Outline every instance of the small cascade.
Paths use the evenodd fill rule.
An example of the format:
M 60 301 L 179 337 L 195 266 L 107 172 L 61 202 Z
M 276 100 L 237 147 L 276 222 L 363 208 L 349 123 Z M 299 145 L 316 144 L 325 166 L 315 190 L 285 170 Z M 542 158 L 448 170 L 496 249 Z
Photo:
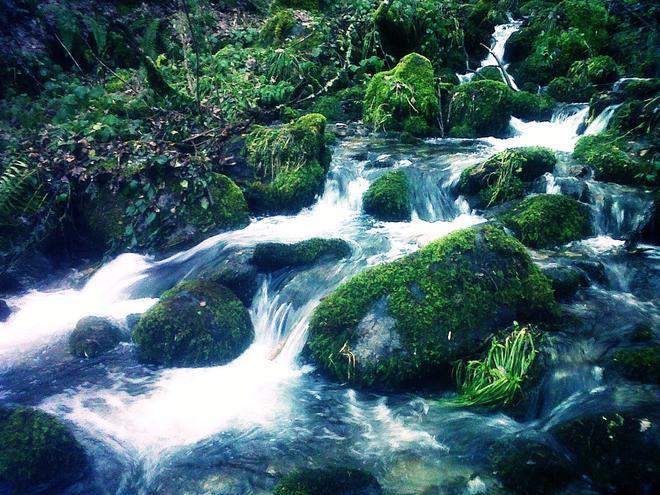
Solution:
M 614 104 L 616 105 L 611 105 L 604 109 L 589 125 L 583 135 L 596 135 L 606 130 L 612 117 L 621 104 Z

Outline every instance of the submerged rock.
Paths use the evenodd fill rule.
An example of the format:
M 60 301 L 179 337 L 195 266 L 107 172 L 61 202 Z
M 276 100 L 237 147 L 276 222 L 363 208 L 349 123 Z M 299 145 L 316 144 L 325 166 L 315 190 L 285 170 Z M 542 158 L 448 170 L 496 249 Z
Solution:
M 6 483 L 10 488 L 9 493 L 52 494 L 60 491 L 83 476 L 87 466 L 87 460 L 83 449 L 67 428 L 57 418 L 38 410 L 25 408 L 7 409 L 0 409 L 0 485 Z
M 268 272 L 287 267 L 296 267 L 308 265 L 326 260 L 337 260 L 351 255 L 350 245 L 342 239 L 328 239 L 314 238 L 293 244 L 275 243 L 261 243 L 256 246 L 253 256 L 253 261 L 259 271 Z
M 363 196 L 363 206 L 365 213 L 369 214 L 380 220 L 387 221 L 410 221 L 412 212 L 409 182 L 405 174 L 401 171 L 392 171 L 384 174 L 373 182 Z
M 432 134 L 433 128 L 437 126 L 438 108 L 438 98 L 435 86 L 435 80 L 433 67 L 428 59 L 416 53 L 411 53 L 403 58 L 396 67 L 392 70 L 375 74 L 370 81 L 365 95 L 364 112 L 364 121 L 376 130 L 404 130 L 415 136 L 426 136 Z
M 580 203 L 571 196 L 544 194 L 529 197 L 499 217 L 507 227 L 511 229 L 515 234 L 525 245 L 535 248 L 545 248 L 562 245 L 568 242 L 580 239 L 589 234 L 591 230 L 590 218 L 587 206 Z
M 636 411 L 616 411 L 590 412 L 552 427 L 549 432 L 558 439 L 574 454 L 577 468 L 585 471 L 604 492 L 625 495 L 654 495 L 660 488 L 660 480 L 657 475 L 660 468 L 660 415 L 651 409 Z
M 568 266 L 555 266 L 544 269 L 543 272 L 551 281 L 553 289 L 557 298 L 564 299 L 574 296 L 580 287 L 586 287 L 590 284 L 587 274 L 582 270 L 576 267 Z
M 462 230 L 451 234 L 400 260 L 370 268 L 349 280 L 321 302 L 311 319 L 306 354 L 316 362 L 322 370 L 340 381 L 359 386 L 392 389 L 413 385 L 418 386 L 431 380 L 438 382 L 456 359 L 477 352 L 494 330 L 508 325 L 514 320 L 522 321 L 550 317 L 557 311 L 549 281 L 532 262 L 522 244 L 492 225 Z
M 378 481 L 369 473 L 358 470 L 343 468 L 332 468 L 328 469 L 302 469 L 288 475 L 277 484 L 274 490 L 274 495 L 379 495 L 383 493 Z
M 451 101 L 449 111 L 449 119 L 450 135 L 454 137 L 470 138 L 491 136 L 502 137 L 508 135 L 510 119 L 513 113 L 514 103 L 511 89 L 505 84 L 501 82 L 488 80 L 480 80 L 471 82 L 458 86 L 454 92 Z
M 158 303 L 145 313 L 140 319 L 133 332 L 133 339 L 137 346 L 138 358 L 145 363 L 173 366 L 198 366 L 226 364 L 240 355 L 250 344 L 254 336 L 254 332 L 248 312 L 239 299 L 226 287 L 206 281 L 185 281 L 162 295 Z
M 529 187 L 530 183 L 547 172 L 552 172 L 557 160 L 554 152 L 546 148 L 538 147 L 524 147 L 511 149 L 497 153 L 484 162 L 464 170 L 461 175 L 458 185 L 458 192 L 468 197 L 468 200 L 473 207 L 487 207 L 494 204 L 499 204 L 522 196 Z
M 545 441 L 524 435 L 517 435 L 499 440 L 490 447 L 489 457 L 493 470 L 500 479 L 503 485 L 514 493 L 522 495 L 535 494 L 543 495 L 557 493 L 577 477 L 576 473 L 568 456 L 558 451 Z
M 78 321 L 76 327 L 69 337 L 69 348 L 71 353 L 75 356 L 83 358 L 93 358 L 112 349 L 117 346 L 122 339 L 122 334 L 121 329 L 108 319 L 94 316 L 88 316 Z

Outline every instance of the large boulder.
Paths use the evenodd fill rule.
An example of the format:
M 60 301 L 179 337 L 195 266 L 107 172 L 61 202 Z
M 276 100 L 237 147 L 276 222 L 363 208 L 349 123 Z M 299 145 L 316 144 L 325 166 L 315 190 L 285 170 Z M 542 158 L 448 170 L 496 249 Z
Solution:
M 578 140 L 573 153 L 573 158 L 583 164 L 593 167 L 595 180 L 633 185 L 643 183 L 647 169 L 641 161 L 627 153 L 617 140 L 604 135 L 584 136 Z
M 551 317 L 557 310 L 549 281 L 532 262 L 523 245 L 494 226 L 481 226 L 462 230 L 451 234 L 400 260 L 370 268 L 343 284 L 317 307 L 310 323 L 306 354 L 317 363 L 321 370 L 339 380 L 356 386 L 395 389 L 432 380 L 437 382 L 455 360 L 478 351 L 494 330 L 508 326 L 513 320 L 522 321 Z
M 588 207 L 570 196 L 560 195 L 543 194 L 527 198 L 500 217 L 504 224 L 511 229 L 523 244 L 535 248 L 546 248 L 561 245 L 587 236 L 591 230 L 590 217 Z
M 273 243 L 261 243 L 256 246 L 253 256 L 253 262 L 260 272 L 269 272 L 288 267 L 297 267 L 309 265 L 326 260 L 337 260 L 351 255 L 350 245 L 342 239 L 329 239 L 313 238 L 295 244 Z
M 39 410 L 24 408 L 0 409 L 0 487 L 4 484 L 8 485 L 11 493 L 21 494 L 25 493 L 36 494 L 60 493 L 63 488 L 82 477 L 87 467 L 87 460 L 83 449 L 64 425 L 54 417 Z
M 378 482 L 371 474 L 359 470 L 343 468 L 328 468 L 326 469 L 300 469 L 284 477 L 276 486 L 274 490 L 274 495 L 382 495 L 382 490 Z
M 555 154 L 549 149 L 538 147 L 526 147 L 524 148 L 515 148 L 500 152 L 480 164 L 468 168 L 463 171 L 458 182 L 458 191 L 467 197 L 472 207 L 487 207 L 495 204 L 499 204 L 522 196 L 531 182 L 548 172 L 552 172 L 557 160 Z
M 404 130 L 416 136 L 423 136 L 432 134 L 433 128 L 437 127 L 438 112 L 439 108 L 433 67 L 428 59 L 416 53 L 411 53 L 403 58 L 396 67 L 389 71 L 377 73 L 372 78 L 367 88 L 364 106 L 364 121 L 376 130 Z
M 277 127 L 257 127 L 246 137 L 246 150 L 248 163 L 253 173 L 253 180 L 248 186 L 246 194 L 251 210 L 258 214 L 296 213 L 301 209 L 312 204 L 316 196 L 322 192 L 329 160 L 329 156 L 325 143 L 326 118 L 319 114 L 308 114 L 288 124 Z
M 622 495 L 651 495 L 657 493 L 660 488 L 660 479 L 657 475 L 660 469 L 660 416 L 656 408 L 650 407 L 642 410 L 625 411 L 619 410 L 590 411 L 580 416 L 553 426 L 550 431 L 559 441 L 573 453 L 578 468 L 586 472 L 595 483 L 606 493 L 614 493 Z
M 249 314 L 240 300 L 226 287 L 206 281 L 185 281 L 162 295 L 158 303 L 146 312 L 140 319 L 133 332 L 133 339 L 136 344 L 139 360 L 146 363 L 173 366 L 201 366 L 226 364 L 240 355 L 250 344 L 254 336 L 254 332 Z
M 204 268 L 197 274 L 191 277 L 207 280 L 226 287 L 233 291 L 236 296 L 248 307 L 249 307 L 258 289 L 258 279 L 259 275 L 256 266 L 252 263 L 253 259 L 253 249 L 241 249 L 230 254 L 230 255 L 216 263 L 209 266 L 205 264 Z
M 449 109 L 449 121 L 450 135 L 454 137 L 472 138 L 489 136 L 502 137 L 508 135 L 510 119 L 513 113 L 513 93 L 507 85 L 501 82 L 488 80 L 480 80 L 464 84 L 457 87 L 452 97 Z
M 405 174 L 401 171 L 393 171 L 386 173 L 373 182 L 363 196 L 363 206 L 365 213 L 369 214 L 380 220 L 387 221 L 410 221 L 412 212 L 409 183 Z
M 117 346 L 122 339 L 122 332 L 120 328 L 108 319 L 94 316 L 88 316 L 80 320 L 69 337 L 69 344 L 70 352 L 75 356 L 83 358 L 93 358 L 112 349 Z

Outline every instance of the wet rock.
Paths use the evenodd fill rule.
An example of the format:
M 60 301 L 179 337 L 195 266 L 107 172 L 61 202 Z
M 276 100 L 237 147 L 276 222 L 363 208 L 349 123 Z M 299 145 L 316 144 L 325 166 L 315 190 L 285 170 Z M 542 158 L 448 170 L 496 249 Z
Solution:
M 0 409 L 0 487 L 4 484 L 10 488 L 8 494 L 50 494 L 63 492 L 64 488 L 82 477 L 87 467 L 87 460 L 83 449 L 70 432 L 58 419 L 41 411 L 26 408 Z
M 137 346 L 138 358 L 145 363 L 175 366 L 201 366 L 226 364 L 240 355 L 249 345 L 253 339 L 254 333 L 250 317 L 243 303 L 226 287 L 206 281 L 186 281 L 161 295 L 160 301 L 141 317 L 133 332 L 133 339 Z
M 541 495 L 557 493 L 577 477 L 571 463 L 571 459 L 551 446 L 548 442 L 541 439 L 523 435 L 517 435 L 512 437 L 503 438 L 492 445 L 489 452 L 489 456 L 492 468 L 504 486 L 516 494 L 525 495 L 533 493 Z
M 78 321 L 76 327 L 69 337 L 69 347 L 71 354 L 77 357 L 86 358 L 93 358 L 112 349 L 117 346 L 122 339 L 122 333 L 121 329 L 108 319 L 94 316 L 88 316 Z
M 246 306 L 250 305 L 258 289 L 258 274 L 257 269 L 252 262 L 253 254 L 253 250 L 241 250 L 234 253 L 217 265 L 200 276 L 200 278 L 222 285 L 233 291 L 236 295 Z
M 605 410 L 597 412 L 589 412 L 551 427 L 550 432 L 574 454 L 578 469 L 585 471 L 599 488 L 606 493 L 614 493 L 624 495 L 649 495 L 657 493 L 660 488 L 660 479 L 657 475 L 660 468 L 660 415 L 651 408 L 631 411 L 616 410 Z
M 575 266 L 585 272 L 591 281 L 599 283 L 607 283 L 608 279 L 605 267 L 601 261 L 584 259 L 575 261 Z
M 374 159 L 370 161 L 366 164 L 366 168 L 391 168 L 396 164 L 396 160 L 389 154 L 381 154 Z
M 343 468 L 331 468 L 327 469 L 301 469 L 283 478 L 276 486 L 274 490 L 274 495 L 379 495 L 383 493 L 378 481 L 369 473 L 358 470 Z
M 9 317 L 11 314 L 11 310 L 6 302 L 6 301 L 0 299 L 0 322 L 6 321 Z
M 386 389 L 396 389 L 423 383 L 430 379 L 437 383 L 456 359 L 479 351 L 494 330 L 510 325 L 513 320 L 524 321 L 552 316 L 556 310 L 550 282 L 532 262 L 524 247 L 517 241 L 492 225 L 455 232 L 396 262 L 383 264 L 366 270 L 342 285 L 318 306 L 310 323 L 306 354 L 318 364 L 321 370 L 341 381 L 353 385 Z
M 275 243 L 261 243 L 256 246 L 252 260 L 259 271 L 266 272 L 276 271 L 282 268 L 306 266 L 326 260 L 337 260 L 351 255 L 350 245 L 342 239 L 328 239 L 314 238 L 293 244 Z
M 401 171 L 392 171 L 384 174 L 373 182 L 363 196 L 363 206 L 365 213 L 369 214 L 380 220 L 387 221 L 410 221 L 412 212 L 410 193 L 410 186 L 406 175 Z
M 556 297 L 560 299 L 566 299 L 574 296 L 577 291 L 580 287 L 587 287 L 589 283 L 587 275 L 578 268 L 567 266 L 557 266 L 544 269 L 543 272 L 551 281 Z
M 622 375 L 628 379 L 645 383 L 649 383 L 660 384 L 660 344 L 655 344 L 647 347 L 639 348 L 623 349 L 615 352 L 611 359 L 612 366 Z

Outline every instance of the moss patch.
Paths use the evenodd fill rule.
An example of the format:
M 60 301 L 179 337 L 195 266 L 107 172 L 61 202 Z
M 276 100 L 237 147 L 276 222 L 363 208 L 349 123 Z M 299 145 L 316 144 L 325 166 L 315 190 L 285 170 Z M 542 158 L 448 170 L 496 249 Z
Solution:
M 364 121 L 374 129 L 393 130 L 400 130 L 405 127 L 408 132 L 414 131 L 419 135 L 425 135 L 429 133 L 428 128 L 437 127 L 438 107 L 438 100 L 433 67 L 428 59 L 416 53 L 412 53 L 403 58 L 396 67 L 392 70 L 375 74 L 370 81 L 366 92 L 364 106 Z M 417 122 L 412 126 L 406 122 L 412 118 L 417 118 Z
M 418 386 L 432 378 L 436 382 L 455 360 L 470 355 L 479 349 L 493 330 L 510 324 L 514 319 L 522 321 L 552 316 L 557 310 L 549 281 L 531 261 L 522 244 L 495 227 L 487 226 L 462 230 L 451 234 L 400 260 L 368 269 L 342 285 L 319 305 L 311 320 L 306 352 L 323 371 L 343 382 L 364 387 L 394 388 L 414 384 Z
M 624 376 L 629 379 L 646 383 L 651 383 L 660 384 L 660 345 L 653 345 L 649 347 L 637 349 L 627 349 L 616 352 L 612 358 L 612 362 L 617 370 Z
M 525 91 L 520 91 L 512 93 L 513 102 L 512 115 L 523 120 L 532 120 L 539 121 L 548 120 L 552 117 L 553 111 L 556 106 L 556 102 L 551 96 L 530 93 Z
M 55 417 L 35 409 L 19 408 L 14 410 L 0 409 L 0 482 L 6 482 L 16 488 L 16 493 L 31 493 L 38 487 L 45 491 L 49 489 L 55 490 L 72 482 L 81 477 L 86 467 L 87 461 L 83 450 L 74 437 Z
M 393 171 L 386 173 L 373 182 L 363 196 L 363 206 L 365 213 L 369 214 L 380 220 L 387 221 L 409 221 L 412 213 L 409 182 L 405 174 L 401 171 Z
M 370 474 L 359 470 L 340 468 L 331 468 L 329 469 L 302 469 L 289 474 L 278 483 L 273 491 L 274 495 L 378 495 L 382 493 L 381 488 L 376 479 Z
M 253 262 L 260 271 L 268 272 L 287 267 L 293 267 L 309 265 L 324 260 L 336 260 L 350 256 L 351 249 L 348 243 L 341 239 L 328 239 L 314 238 L 293 244 L 275 243 L 261 243 L 256 246 L 253 257 Z
M 260 37 L 264 43 L 276 45 L 281 45 L 294 27 L 296 23 L 295 14 L 293 10 L 289 9 L 283 9 L 275 12 L 264 24 L 260 32 Z
M 617 139 L 608 134 L 592 136 L 584 136 L 578 140 L 573 153 L 573 158 L 582 163 L 593 167 L 596 179 L 602 181 L 633 185 L 643 183 L 648 167 L 644 163 L 627 153 L 620 145 Z
M 508 133 L 509 123 L 513 110 L 513 99 L 512 92 L 503 82 L 485 80 L 466 83 L 457 87 L 451 100 L 449 112 L 449 118 L 450 134 L 455 137 L 472 137 L 493 136 L 502 137 Z
M 590 233 L 590 222 L 587 207 L 570 196 L 543 194 L 536 196 L 529 197 L 510 211 L 500 216 L 505 225 L 514 231 L 516 235 L 525 245 L 536 248 L 544 248 L 561 245 L 571 241 L 581 239 Z
M 249 345 L 254 335 L 251 321 L 247 310 L 231 291 L 223 286 L 203 281 L 186 281 L 163 294 L 159 302 L 141 317 L 133 332 L 133 339 L 137 346 L 138 356 L 142 362 L 174 366 L 199 366 L 224 364 L 238 357 Z

